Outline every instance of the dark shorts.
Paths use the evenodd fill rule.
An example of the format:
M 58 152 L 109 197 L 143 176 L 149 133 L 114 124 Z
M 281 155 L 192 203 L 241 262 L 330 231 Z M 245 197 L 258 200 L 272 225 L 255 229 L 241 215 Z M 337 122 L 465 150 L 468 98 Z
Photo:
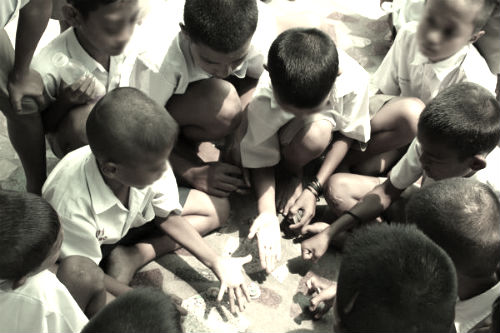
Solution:
M 116 246 L 121 245 L 126 246 L 130 246 L 135 244 L 145 239 L 157 237 L 164 235 L 164 231 L 160 228 L 156 222 L 159 220 L 155 219 L 153 221 L 146 223 L 140 227 L 132 228 L 126 234 L 121 240 L 116 243 L 112 244 L 105 244 L 101 245 L 102 259 L 100 264 L 101 268 L 105 266 L 106 258 Z M 180 186 L 178 187 L 179 197 L 179 201 L 182 207 L 184 207 L 191 188 Z

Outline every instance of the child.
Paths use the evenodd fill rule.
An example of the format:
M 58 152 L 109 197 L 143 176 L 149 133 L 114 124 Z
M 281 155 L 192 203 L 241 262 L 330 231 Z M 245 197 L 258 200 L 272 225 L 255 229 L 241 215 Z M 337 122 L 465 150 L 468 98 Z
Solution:
M 414 226 L 378 224 L 361 229 L 346 243 L 340 267 L 337 285 L 329 287 L 317 284 L 314 279 L 307 282 L 311 292 L 319 292 L 311 301 L 311 310 L 315 312 L 320 301 L 331 301 L 334 296 L 334 332 L 451 332 L 453 323 L 455 303 L 457 295 L 457 280 L 453 263 L 446 253 Z
M 204 141 L 219 142 L 225 140 L 224 155 L 229 155 L 240 126 L 246 101 L 263 70 L 264 53 L 268 50 L 276 29 L 274 20 L 264 15 L 263 6 L 257 6 L 256 0 L 186 0 L 184 6 L 184 22 L 175 27 L 163 16 L 160 23 L 152 19 L 146 20 L 141 28 L 147 33 L 145 38 L 158 33 L 158 29 L 162 30 L 165 42 L 149 47 L 149 51 L 139 54 L 131 78 L 130 85 L 138 88 L 145 92 L 161 105 L 164 105 L 180 126 L 181 134 L 171 159 L 174 171 L 181 181 L 192 187 L 216 196 L 225 197 L 233 192 L 247 187 L 243 179 L 241 168 L 227 158 L 220 162 L 206 163 L 196 155 L 199 143 Z M 246 92 L 241 101 L 238 93 L 242 94 Z
M 125 333 L 138 333 L 142 332 L 149 333 L 163 332 L 174 333 L 182 333 L 183 331 L 181 326 L 180 315 L 171 297 L 158 290 L 151 288 L 137 288 L 119 297 L 109 304 L 96 315 L 89 322 L 82 331 L 82 333 L 120 332 Z
M 440 92 L 426 107 L 420 116 L 417 137 L 412 143 L 405 155 L 391 171 L 389 178 L 382 182 L 379 178 L 347 174 L 335 174 L 327 181 L 325 197 L 330 207 L 339 217 L 330 227 L 302 243 L 303 258 L 309 259 L 322 257 L 327 248 L 329 242 L 344 231 L 376 218 L 401 196 L 402 192 L 422 176 L 422 187 L 436 180 L 454 177 L 466 177 L 476 179 L 492 187 L 496 194 L 500 195 L 500 181 L 497 175 L 500 165 L 500 150 L 496 146 L 500 138 L 500 107 L 494 96 L 484 88 L 474 83 L 458 83 Z
M 30 64 L 38 42 L 46 27 L 52 10 L 52 0 L 2 0 L 0 4 L 0 109 L 6 117 L 9 135 L 11 142 L 19 156 L 26 176 L 26 187 L 29 192 L 40 194 L 41 188 L 46 178 L 45 142 L 41 125 L 40 115 L 29 110 L 21 105 L 21 101 L 24 96 L 34 97 L 38 104 L 42 103 L 43 84 L 39 74 L 30 69 Z M 15 52 L 4 27 L 19 10 L 19 16 Z M 32 153 L 31 148 L 37 151 Z
M 354 141 L 367 143 L 370 133 L 368 107 L 368 76 L 361 66 L 346 54 L 337 50 L 331 38 L 320 30 L 295 28 L 288 30 L 280 34 L 273 43 L 269 51 L 267 69 L 268 73 L 262 75 L 252 101 L 248 108 L 248 129 L 241 143 L 241 155 L 243 167 L 250 168 L 253 183 L 258 199 L 259 215 L 251 227 L 249 237 L 258 236 L 261 264 L 268 272 L 272 271 L 280 255 L 280 242 L 279 223 L 276 214 L 274 168 L 282 158 L 287 166 L 298 178 L 293 184 L 296 195 L 286 198 L 287 204 L 280 208 L 284 215 L 292 218 L 301 209 L 303 213 L 302 220 L 292 227 L 299 228 L 307 224 L 314 215 L 316 203 L 321 191 L 321 186 L 335 170 Z M 324 153 L 326 157 L 314 180 L 303 189 L 301 182 L 304 166 Z
M 381 93 L 370 99 L 370 112 L 376 114 L 371 121 L 372 135 L 366 151 L 353 154 L 349 161 L 351 166 L 383 151 L 392 150 L 409 144 L 415 137 L 417 130 L 418 115 L 424 107 L 438 92 L 455 83 L 467 81 L 482 85 L 493 93 L 495 92 L 496 78 L 489 70 L 487 63 L 471 44 L 484 34 L 483 27 L 493 8 L 492 0 L 427 0 L 421 21 L 407 24 L 397 35 L 396 40 L 372 79 Z M 363 169 L 359 166 L 352 171 Z M 402 154 L 397 154 L 398 159 Z M 381 167 L 376 171 L 382 171 Z
M 135 54 L 131 46 L 125 49 L 133 33 L 140 10 L 137 0 L 69 0 L 61 7 L 66 22 L 72 26 L 49 43 L 34 59 L 33 66 L 42 76 L 45 86 L 45 94 L 49 103 L 43 113 L 45 131 L 51 133 L 49 140 L 55 154 L 60 158 L 70 151 L 87 144 L 85 129 L 85 121 L 95 101 L 105 93 L 118 87 L 125 77 L 129 77 Z M 91 75 L 74 78 L 77 82 L 66 82 L 65 71 L 69 70 L 54 63 L 54 58 L 57 53 L 61 53 L 71 60 L 81 64 Z M 74 76 L 79 74 L 74 69 L 69 69 L 75 71 Z
M 0 309 L 0 327 L 3 332 L 79 332 L 87 322 L 87 318 L 66 288 L 49 269 L 54 265 L 58 257 L 62 241 L 63 235 L 57 215 L 47 202 L 38 196 L 27 193 L 0 191 L 0 253 Z
M 500 204 L 497 197 L 490 187 L 475 180 L 460 178 L 453 178 L 440 181 L 425 187 L 411 197 L 406 207 L 407 221 L 416 225 L 431 239 L 446 251 L 455 264 L 458 280 L 458 294 L 459 300 L 456 305 L 455 322 L 457 333 L 464 333 L 468 332 L 491 313 L 493 303 L 500 294 L 500 282 L 495 273 L 496 268 L 500 261 Z
M 74 151 L 61 160 L 49 176 L 43 188 L 43 195 L 59 214 L 65 233 L 61 251 L 62 258 L 72 255 L 80 255 L 91 259 L 98 265 L 105 256 L 108 261 L 105 280 L 107 291 L 117 296 L 129 290 L 128 285 L 137 269 L 157 257 L 175 249 L 178 243 L 191 252 L 213 271 L 222 282 L 219 301 L 228 287 L 232 312 L 235 294 L 242 310 L 246 291 L 240 266 L 250 258 L 220 258 L 199 236 L 217 228 L 228 219 L 229 205 L 227 199 L 211 197 L 202 192 L 194 190 L 188 192 L 183 210 L 180 204 L 176 182 L 168 158 L 175 141 L 178 129 L 177 124 L 167 112 L 139 90 L 132 88 L 118 88 L 109 93 L 98 102 L 89 116 L 86 126 L 90 147 L 86 146 Z M 156 219 L 154 223 L 146 223 Z

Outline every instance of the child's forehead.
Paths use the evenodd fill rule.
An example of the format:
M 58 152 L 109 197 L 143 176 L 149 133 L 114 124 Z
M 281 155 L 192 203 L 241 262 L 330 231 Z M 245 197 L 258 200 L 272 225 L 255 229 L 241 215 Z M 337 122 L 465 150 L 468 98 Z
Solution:
M 451 19 L 455 19 L 459 22 L 464 23 L 471 23 L 476 17 L 478 13 L 482 6 L 481 1 L 461 0 L 427 0 L 425 6 L 427 14 L 440 16 L 441 17 L 446 17 Z
M 123 19 L 123 15 L 132 15 L 136 14 L 139 10 L 139 0 L 118 0 L 113 2 L 105 4 L 100 4 L 98 8 L 94 11 L 89 11 L 89 16 L 93 15 L 105 20 L 116 21 Z

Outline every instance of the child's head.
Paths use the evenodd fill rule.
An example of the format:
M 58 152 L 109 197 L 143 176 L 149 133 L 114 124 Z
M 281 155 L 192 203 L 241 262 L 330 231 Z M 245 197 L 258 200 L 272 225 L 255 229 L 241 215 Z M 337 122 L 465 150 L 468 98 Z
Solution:
M 140 11 L 138 3 L 138 0 L 67 0 L 68 4 L 63 7 L 63 13 L 66 21 L 75 28 L 77 35 L 79 41 L 88 53 L 92 55 L 95 53 L 113 56 L 121 54 L 132 36 L 138 17 Z
M 93 317 L 83 329 L 82 333 L 118 332 L 129 333 L 136 333 L 143 332 L 150 333 L 160 332 L 179 333 L 183 332 L 180 322 L 180 315 L 171 297 L 165 294 L 160 290 L 149 288 L 137 288 L 115 299 Z
M 453 177 L 458 177 L 470 175 L 486 166 L 485 156 L 492 151 L 500 140 L 500 107 L 494 96 L 484 88 L 474 83 L 458 83 L 442 91 L 432 100 L 428 104 L 420 116 L 417 136 L 422 148 L 421 163 L 427 175 L 436 180 Z
M 219 78 L 224 78 L 230 75 L 244 60 L 249 50 L 252 37 L 257 27 L 258 13 L 256 0 L 186 0 L 184 8 L 184 22 L 181 26 L 182 31 L 191 41 L 191 52 L 195 63 L 209 74 Z
M 482 29 L 492 12 L 495 4 L 495 0 L 427 0 L 425 5 L 424 12 L 419 24 L 417 37 L 420 51 L 432 61 L 434 62 L 443 60 L 453 55 L 464 46 L 475 41 L 485 33 Z
M 312 28 L 295 28 L 284 31 L 276 38 L 269 50 L 267 67 L 271 80 L 274 94 L 279 104 L 286 110 L 297 115 L 302 115 L 317 112 L 327 98 L 332 88 L 338 74 L 338 67 L 339 61 L 336 47 L 332 39 L 322 31 Z
M 0 197 L 0 279 L 13 281 L 13 289 L 23 284 L 27 277 L 34 275 L 53 265 L 57 261 L 62 241 L 62 233 L 57 214 L 43 198 L 29 193 L 8 191 L 1 190 Z
M 86 126 L 88 140 L 90 147 L 98 162 L 103 176 L 128 186 L 142 188 L 151 184 L 161 177 L 166 168 L 169 155 L 177 138 L 178 128 L 177 124 L 167 111 L 142 92 L 134 88 L 125 87 L 115 89 L 106 95 L 95 105 L 88 118 Z
M 456 277 L 453 263 L 446 253 L 414 226 L 378 224 L 356 231 L 346 243 L 339 272 L 334 311 L 336 331 L 343 330 L 347 332 L 449 332 L 454 322 L 455 304 L 457 293 Z
M 458 273 L 463 276 L 474 277 L 488 277 L 493 275 L 500 260 L 500 204 L 495 194 L 488 185 L 483 184 L 475 180 L 463 178 L 450 178 L 425 186 L 411 197 L 406 208 L 407 221 L 415 224 L 430 238 L 445 250 L 454 262 Z

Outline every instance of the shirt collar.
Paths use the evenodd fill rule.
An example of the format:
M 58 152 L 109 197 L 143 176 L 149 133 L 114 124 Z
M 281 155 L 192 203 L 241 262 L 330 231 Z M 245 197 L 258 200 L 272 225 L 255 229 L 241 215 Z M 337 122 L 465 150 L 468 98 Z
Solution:
M 471 46 L 472 45 L 468 44 L 461 49 L 450 57 L 441 61 L 437 62 L 432 62 L 418 50 L 417 50 L 411 65 L 416 66 L 423 65 L 427 64 L 430 65 L 435 74 L 440 81 L 444 80 L 444 79 L 458 64 L 464 60 Z
M 87 184 L 88 187 L 93 211 L 97 214 L 101 214 L 116 205 L 123 207 L 121 203 L 112 191 L 105 182 L 99 170 L 95 156 L 91 154 L 84 167 Z
M 70 57 L 78 61 L 87 69 L 92 73 L 97 69 L 102 72 L 107 73 L 106 69 L 104 67 L 88 54 L 86 50 L 82 47 L 77 38 L 74 28 L 69 28 L 72 29 L 68 33 L 67 45 Z

